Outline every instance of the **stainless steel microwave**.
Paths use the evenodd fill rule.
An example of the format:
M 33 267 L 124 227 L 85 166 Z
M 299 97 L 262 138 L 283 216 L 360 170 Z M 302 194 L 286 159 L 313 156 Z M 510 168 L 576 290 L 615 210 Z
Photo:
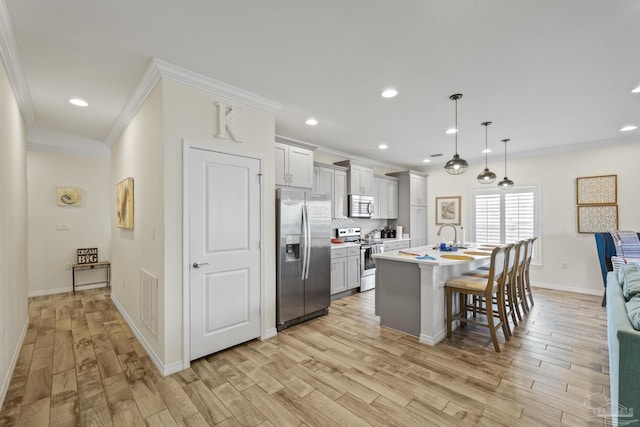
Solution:
M 374 196 L 356 195 L 349 195 L 349 202 L 348 209 L 349 217 L 366 218 L 371 218 L 374 212 Z

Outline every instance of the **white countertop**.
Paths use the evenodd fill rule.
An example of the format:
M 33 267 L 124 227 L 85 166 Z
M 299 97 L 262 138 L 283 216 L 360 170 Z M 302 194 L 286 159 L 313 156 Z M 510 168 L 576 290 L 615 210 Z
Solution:
M 331 245 L 331 249 L 335 249 L 353 247 L 360 247 L 360 243 L 355 243 L 347 242 L 345 243 L 332 243 Z
M 478 245 L 474 243 L 466 243 L 467 248 L 460 248 L 456 251 L 452 252 L 448 251 L 441 251 L 433 248 L 435 244 L 419 247 L 391 251 L 373 255 L 373 259 L 381 259 L 412 263 L 438 265 L 445 265 L 466 263 L 473 260 L 459 260 L 443 258 L 440 255 L 461 255 L 468 256 L 474 259 L 488 259 L 491 253 L 487 250 L 487 255 L 477 255 L 464 252 L 478 251 Z M 436 259 L 416 259 L 418 255 L 428 255 Z

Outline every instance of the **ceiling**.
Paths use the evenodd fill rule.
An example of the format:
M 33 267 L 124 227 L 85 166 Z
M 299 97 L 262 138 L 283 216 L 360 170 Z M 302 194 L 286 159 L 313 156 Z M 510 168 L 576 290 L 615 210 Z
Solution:
M 454 103 L 448 97 L 458 92 L 464 95 L 458 104 L 458 151 L 462 157 L 482 162 L 485 135 L 481 122 L 493 121 L 488 131 L 491 156 L 503 156 L 502 138 L 510 138 L 509 153 L 574 149 L 590 144 L 640 141 L 640 130 L 620 132 L 622 125 L 640 125 L 640 95 L 630 91 L 640 85 L 640 2 L 633 0 L 605 1 L 587 0 L 467 0 L 445 1 L 423 0 L 328 0 L 191 0 L 185 3 L 173 0 L 58 0 L 0 0 L 12 32 L 28 95 L 34 118 L 29 123 L 31 132 L 45 129 L 81 141 L 104 143 L 154 57 L 279 103 L 283 109 L 276 114 L 276 134 L 333 150 L 411 168 L 423 168 L 423 159 L 441 152 L 431 165 L 440 165 L 453 155 L 455 137 L 444 132 L 454 124 Z M 90 106 L 83 109 L 67 104 L 70 97 L 86 98 Z M 382 99 L 381 91 L 393 87 L 400 93 L 393 99 Z M 309 116 L 319 120 L 313 128 L 304 123 Z M 383 152 L 376 147 L 382 142 L 390 147 Z

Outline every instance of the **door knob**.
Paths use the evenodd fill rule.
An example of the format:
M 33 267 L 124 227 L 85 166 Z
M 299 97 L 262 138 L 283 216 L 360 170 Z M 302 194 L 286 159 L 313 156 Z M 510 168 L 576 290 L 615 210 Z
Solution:
M 194 262 L 192 267 L 197 269 L 205 265 L 209 265 L 209 263 L 202 263 Z

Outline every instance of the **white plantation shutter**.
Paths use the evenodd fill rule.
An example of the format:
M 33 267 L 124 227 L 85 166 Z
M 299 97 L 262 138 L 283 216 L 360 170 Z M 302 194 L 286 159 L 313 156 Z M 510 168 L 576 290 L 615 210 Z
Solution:
M 473 224 L 475 243 L 496 244 L 512 243 L 535 236 L 540 236 L 537 219 L 539 207 L 538 202 L 538 190 L 536 186 L 515 187 L 506 191 L 498 188 L 492 189 L 473 189 L 473 209 L 474 215 Z M 536 243 L 533 262 L 538 264 L 540 260 L 540 238 Z
M 533 192 L 526 192 L 524 193 L 508 193 L 504 195 L 505 229 L 505 242 L 509 243 L 530 238 L 534 236 L 534 202 L 535 198 Z
M 479 243 L 492 244 L 497 244 L 501 243 L 501 236 L 500 229 L 501 219 L 500 198 L 500 194 L 482 194 L 475 197 L 475 241 Z

